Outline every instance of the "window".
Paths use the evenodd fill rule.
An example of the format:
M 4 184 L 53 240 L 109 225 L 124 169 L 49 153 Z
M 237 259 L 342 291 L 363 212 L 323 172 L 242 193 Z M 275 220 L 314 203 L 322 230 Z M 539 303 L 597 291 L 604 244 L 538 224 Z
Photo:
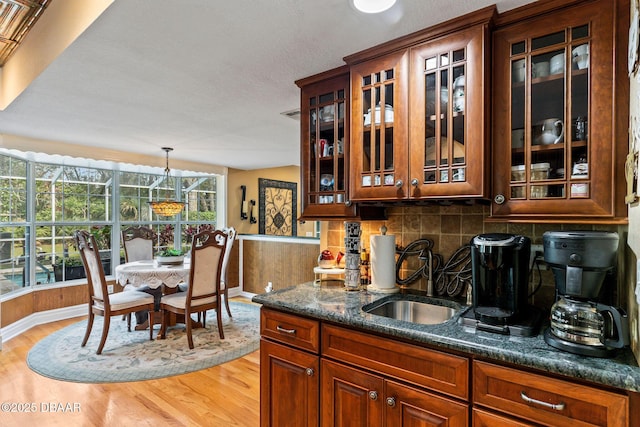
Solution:
M 35 160 L 13 150 L 0 149 L 0 278 L 0 295 L 30 286 L 74 280 L 85 277 L 83 266 L 73 240 L 73 233 L 79 229 L 88 230 L 96 238 L 106 276 L 110 275 L 114 266 L 125 260 L 120 240 L 120 230 L 132 225 L 143 225 L 153 229 L 157 234 L 156 250 L 168 246 L 189 248 L 192 233 L 202 227 L 218 228 L 218 212 L 224 210 L 220 190 L 223 176 L 185 171 L 174 171 L 177 176 L 166 177 L 164 169 L 39 154 Z M 178 193 L 187 204 L 182 214 L 171 218 L 158 217 L 151 210 L 148 202 L 162 198 L 177 198 Z

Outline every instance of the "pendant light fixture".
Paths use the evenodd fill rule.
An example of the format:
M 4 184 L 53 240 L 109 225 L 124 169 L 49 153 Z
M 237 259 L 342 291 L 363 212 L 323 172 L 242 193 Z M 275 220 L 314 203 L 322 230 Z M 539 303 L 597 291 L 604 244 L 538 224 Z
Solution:
M 163 201 L 150 201 L 149 204 L 154 213 L 160 216 L 168 217 L 176 215 L 181 212 L 185 204 L 186 203 L 174 200 L 167 199 Z M 169 166 L 169 152 L 174 150 L 172 149 L 174 148 L 165 147 L 161 148 L 166 152 L 166 159 L 165 178 L 167 183 L 169 180 L 169 175 L 170 171 Z

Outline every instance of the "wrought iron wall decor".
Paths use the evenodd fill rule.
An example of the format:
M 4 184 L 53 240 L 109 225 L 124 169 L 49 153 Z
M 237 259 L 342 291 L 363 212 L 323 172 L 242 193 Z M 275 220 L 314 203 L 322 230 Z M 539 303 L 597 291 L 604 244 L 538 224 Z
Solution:
M 265 179 L 259 178 L 259 234 L 287 236 L 297 236 L 297 183 Z

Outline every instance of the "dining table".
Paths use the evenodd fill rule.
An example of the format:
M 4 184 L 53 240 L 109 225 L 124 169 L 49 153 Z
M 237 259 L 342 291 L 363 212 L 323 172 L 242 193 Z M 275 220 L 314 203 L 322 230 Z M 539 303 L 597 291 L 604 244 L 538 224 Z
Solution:
M 156 289 L 162 286 L 170 288 L 175 288 L 182 284 L 188 284 L 190 269 L 190 263 L 188 260 L 176 265 L 159 264 L 156 260 L 142 260 L 125 263 L 115 267 L 115 277 L 117 282 L 126 289 L 138 288 L 143 286 L 147 286 L 152 289 Z
M 161 264 L 156 260 L 142 260 L 129 262 L 116 266 L 114 271 L 116 282 L 124 288 L 124 291 L 137 289 L 145 286 L 154 289 L 162 288 L 162 294 L 169 294 L 179 291 L 179 286 L 183 292 L 188 285 L 190 270 L 190 261 L 187 257 L 182 263 L 174 265 L 168 264 Z M 171 314 L 169 321 L 169 325 L 174 325 L 177 323 L 184 323 L 184 318 Z M 202 327 L 202 322 L 191 320 L 192 328 Z M 155 312 L 154 324 L 161 322 L 160 312 Z

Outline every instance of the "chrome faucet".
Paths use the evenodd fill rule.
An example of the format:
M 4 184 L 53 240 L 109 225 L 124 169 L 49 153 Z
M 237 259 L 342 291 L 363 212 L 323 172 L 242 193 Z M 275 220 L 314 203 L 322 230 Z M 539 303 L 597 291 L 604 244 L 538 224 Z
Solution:
M 433 270 L 432 266 L 433 262 L 433 258 L 432 251 L 428 249 L 428 268 L 427 289 L 427 296 L 431 296 L 430 297 L 434 295 L 433 276 Z

